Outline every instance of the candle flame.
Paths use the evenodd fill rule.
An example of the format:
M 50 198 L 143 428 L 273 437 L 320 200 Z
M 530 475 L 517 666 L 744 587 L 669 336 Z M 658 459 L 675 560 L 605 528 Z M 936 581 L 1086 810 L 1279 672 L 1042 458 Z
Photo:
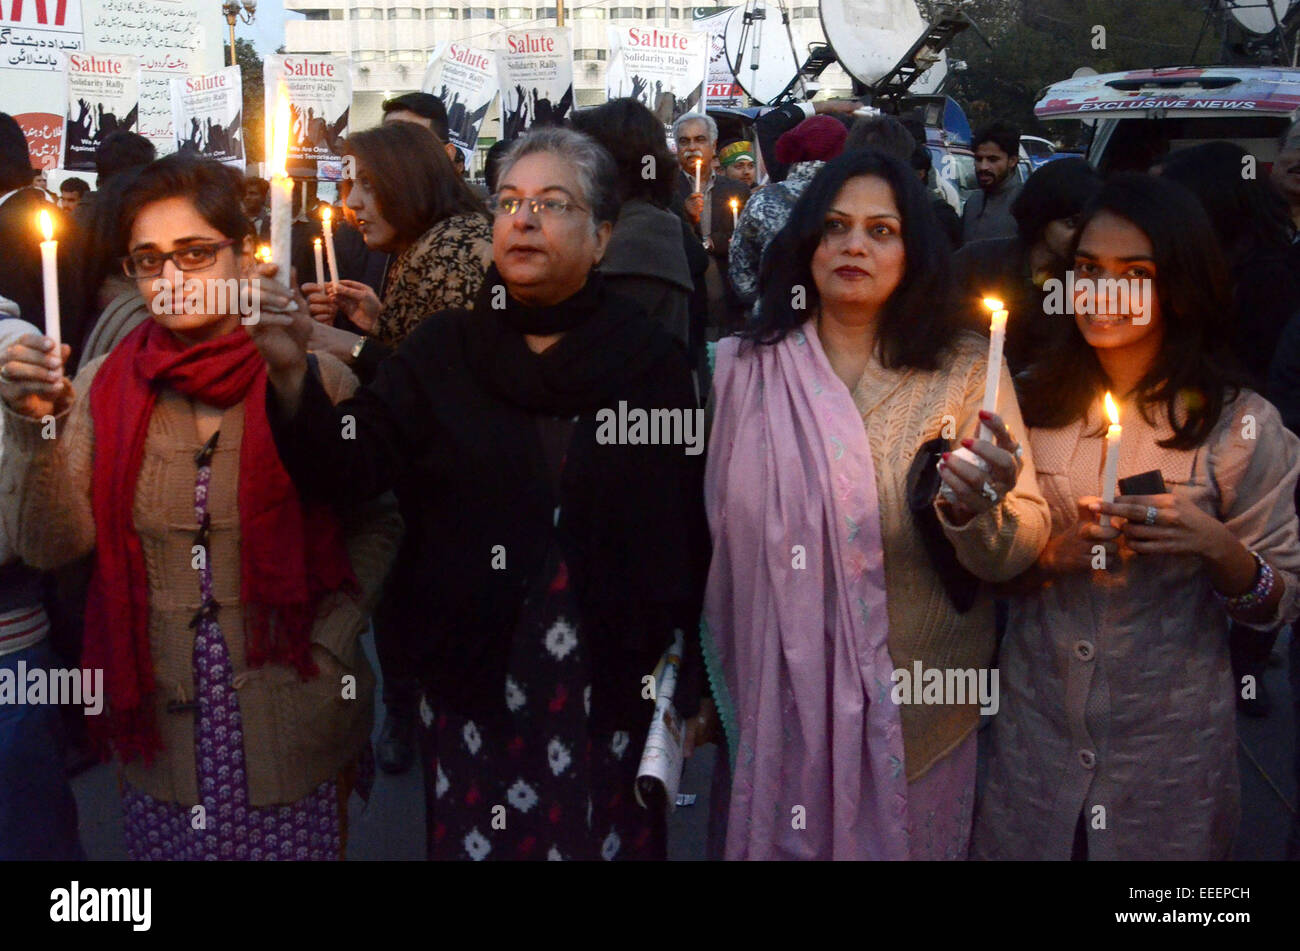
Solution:
M 322 242 L 321 238 L 318 237 L 313 239 L 313 243 L 316 249 L 320 249 Z
M 1005 309 L 1005 305 L 1001 300 L 989 297 L 985 297 L 983 301 L 984 306 L 991 311 L 1000 311 Z
M 1106 392 L 1104 398 L 1106 412 L 1112 425 L 1119 425 L 1119 413 L 1118 408 L 1110 393 Z
M 332 207 L 328 204 L 322 205 L 321 214 L 322 220 L 327 224 L 331 222 L 332 218 Z M 318 241 L 321 239 L 315 239 Z
M 729 203 L 733 211 L 737 210 L 739 203 L 739 199 L 734 197 L 730 199 Z
M 47 210 L 41 210 L 38 215 L 38 225 L 43 235 L 44 242 L 53 240 L 53 223 L 50 215 Z
M 282 177 L 286 175 L 289 145 L 290 117 L 289 100 L 282 82 L 278 91 L 276 106 L 272 121 L 272 131 L 271 152 L 269 164 L 272 177 Z
M 256 253 L 256 257 L 261 261 L 268 264 L 271 260 L 271 249 L 269 245 L 264 244 L 259 246 Z

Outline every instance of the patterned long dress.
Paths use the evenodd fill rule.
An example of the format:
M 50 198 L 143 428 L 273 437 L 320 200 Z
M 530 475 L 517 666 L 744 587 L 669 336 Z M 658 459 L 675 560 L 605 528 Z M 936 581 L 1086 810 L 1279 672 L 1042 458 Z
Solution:
M 219 607 L 213 598 L 212 566 L 205 560 L 198 571 L 202 606 L 197 614 L 193 658 L 196 689 L 195 759 L 201 808 L 159 800 L 126 784 L 124 789 L 125 835 L 129 856 L 135 860 L 336 860 L 341 858 L 341 809 L 338 782 L 326 780 L 305 798 L 290 804 L 257 807 L 249 806 L 241 716 L 230 657 L 217 617 Z M 210 520 L 207 509 L 212 457 L 220 433 L 215 433 L 196 457 L 197 471 L 193 507 L 199 527 L 195 542 L 206 549 Z M 357 783 L 359 790 L 369 788 L 364 776 Z
M 638 806 L 632 791 L 644 741 L 644 731 L 596 732 L 589 723 L 591 688 L 590 656 L 564 560 L 554 544 L 545 571 L 526 599 L 512 644 L 508 672 L 498 698 L 505 714 L 491 725 L 445 711 L 436 711 L 427 697 L 420 699 L 421 739 L 425 777 L 427 852 L 430 860 L 662 860 L 667 856 L 664 814 Z M 555 487 L 573 422 L 549 419 L 538 422 Z

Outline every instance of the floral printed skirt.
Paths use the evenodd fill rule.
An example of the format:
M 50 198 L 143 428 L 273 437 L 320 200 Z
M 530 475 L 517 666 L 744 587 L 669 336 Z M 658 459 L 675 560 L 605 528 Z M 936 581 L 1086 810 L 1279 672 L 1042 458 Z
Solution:
M 588 660 L 568 586 L 565 564 L 553 558 L 552 579 L 543 596 L 529 599 L 513 643 L 509 670 L 499 698 L 504 714 L 491 725 L 434 709 L 427 697 L 420 700 L 421 740 L 425 777 L 428 857 L 432 860 L 661 860 L 666 857 L 665 816 L 636 804 L 633 787 L 644 740 L 644 731 L 601 733 L 589 729 L 590 687 Z

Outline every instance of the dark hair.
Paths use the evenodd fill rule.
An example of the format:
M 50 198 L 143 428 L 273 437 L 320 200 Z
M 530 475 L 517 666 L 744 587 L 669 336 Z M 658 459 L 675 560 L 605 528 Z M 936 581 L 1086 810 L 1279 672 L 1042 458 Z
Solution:
M 244 181 L 244 191 L 247 191 L 250 187 L 256 189 L 262 196 L 264 201 L 270 190 L 270 182 L 266 179 L 254 176 L 245 176 Z
M 381 104 L 384 117 L 395 111 L 408 111 L 431 121 L 431 130 L 443 144 L 449 140 L 449 124 L 446 108 L 442 100 L 432 94 L 421 92 L 412 92 L 386 100 Z
M 959 328 L 957 313 L 951 304 L 950 245 L 935 219 L 928 196 L 913 170 L 896 158 L 870 149 L 843 154 L 825 165 L 810 182 L 795 205 L 786 224 L 765 252 L 760 273 L 760 305 L 754 324 L 744 335 L 760 343 L 777 343 L 804 322 L 819 300 L 811 268 L 812 257 L 825 234 L 825 216 L 839 193 L 849 180 L 863 176 L 876 176 L 890 185 L 900 213 L 905 254 L 905 274 L 884 308 L 877 340 L 882 363 L 888 368 L 938 369 L 942 353 L 951 345 Z M 799 285 L 807 290 L 807 309 L 795 310 L 791 290 Z
M 871 117 L 858 117 L 851 125 L 844 147 L 844 151 L 859 149 L 870 148 L 886 153 L 906 162 L 910 162 L 917 144 L 915 137 L 900 120 L 892 116 L 884 115 Z
M 980 145 L 990 142 L 996 145 L 1012 159 L 1016 159 L 1019 155 L 1020 131 L 1009 123 L 1002 121 L 995 121 L 983 127 L 976 132 L 972 140 L 972 151 L 978 149 Z
M 60 192 L 71 192 L 83 197 L 90 190 L 87 182 L 79 177 L 70 177 L 63 180 L 60 184 L 59 188 Z
M 456 172 L 444 150 L 429 130 L 411 123 L 396 122 L 351 134 L 342 150 L 365 164 L 365 171 L 372 183 L 382 214 L 404 244 L 412 243 L 435 224 L 458 214 L 477 213 L 487 218 L 486 209 Z M 344 199 L 352 185 L 346 179 L 343 184 Z
M 485 183 L 489 193 L 495 193 L 499 174 L 500 162 L 505 153 L 513 143 L 515 139 L 504 139 L 496 142 L 488 149 L 484 163 L 484 173 Z
M 1215 141 L 1173 152 L 1164 161 L 1160 175 L 1183 186 L 1194 194 L 1204 208 L 1225 252 L 1231 260 L 1238 261 L 1254 250 L 1270 246 L 1286 251 L 1291 243 L 1291 226 L 1284 199 L 1262 179 L 1244 175 L 1247 152 L 1232 142 Z
M 668 208 L 676 186 L 677 164 L 668 146 L 663 124 L 650 110 L 637 99 L 625 97 L 610 100 L 598 106 L 575 112 L 571 118 L 572 127 L 594 139 L 608 151 L 617 166 L 617 185 L 620 202 L 636 199 L 652 203 L 660 208 Z M 651 158 L 653 175 L 645 178 L 647 156 Z
M 156 159 L 156 149 L 148 139 L 136 133 L 124 130 L 120 130 L 111 133 L 105 137 L 96 149 L 94 158 L 99 185 L 128 169 L 147 165 Z
M 928 174 L 933 168 L 933 158 L 927 146 L 923 144 L 917 144 L 912 153 L 910 159 L 911 166 L 914 171 L 923 172 Z
M 17 120 L 7 113 L 0 113 L 0 193 L 10 191 L 30 185 L 37 173 L 32 167 L 28 144 L 23 131 Z
M 1090 222 L 1103 212 L 1123 218 L 1145 233 L 1153 247 L 1156 292 L 1164 327 L 1160 351 L 1136 388 L 1137 401 L 1144 418 L 1151 422 L 1150 408 L 1164 403 L 1174 434 L 1157 445 L 1186 451 L 1201 444 L 1217 422 L 1226 403 L 1240 388 L 1241 375 L 1231 356 L 1229 333 L 1234 313 L 1227 267 L 1207 215 L 1193 196 L 1182 187 L 1148 174 L 1122 173 L 1105 184 L 1087 208 L 1075 242 L 1075 251 Z M 1017 379 L 1024 421 L 1029 427 L 1060 428 L 1086 416 L 1091 405 L 1109 384 L 1096 355 L 1072 320 L 1053 346 Z M 1180 419 L 1176 415 L 1180 393 L 1185 397 L 1186 415 Z
M 210 159 L 200 158 L 190 152 L 177 152 L 155 161 L 144 167 L 122 193 L 118 216 L 118 238 L 117 257 L 127 253 L 133 224 L 145 207 L 159 201 L 179 197 L 188 199 L 201 217 L 226 237 L 238 241 L 253 235 L 252 225 L 242 211 L 242 175 L 236 170 Z
M 1077 158 L 1054 160 L 1045 164 L 1031 174 L 1011 206 L 1010 212 L 1017 223 L 1019 236 L 1027 247 L 1039 242 L 1051 221 L 1078 216 L 1102 188 L 1102 179 L 1085 159 Z

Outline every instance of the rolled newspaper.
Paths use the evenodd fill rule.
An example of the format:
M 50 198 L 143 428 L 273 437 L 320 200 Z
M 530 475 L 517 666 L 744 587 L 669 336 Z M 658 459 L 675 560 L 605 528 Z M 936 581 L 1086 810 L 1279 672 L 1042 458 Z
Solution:
M 673 643 L 661 660 L 655 675 L 655 710 L 648 732 L 634 789 L 636 800 L 642 807 L 651 808 L 652 803 L 664 809 L 675 808 L 684 762 L 685 724 L 676 710 L 673 702 L 684 643 L 683 631 L 677 630 Z

